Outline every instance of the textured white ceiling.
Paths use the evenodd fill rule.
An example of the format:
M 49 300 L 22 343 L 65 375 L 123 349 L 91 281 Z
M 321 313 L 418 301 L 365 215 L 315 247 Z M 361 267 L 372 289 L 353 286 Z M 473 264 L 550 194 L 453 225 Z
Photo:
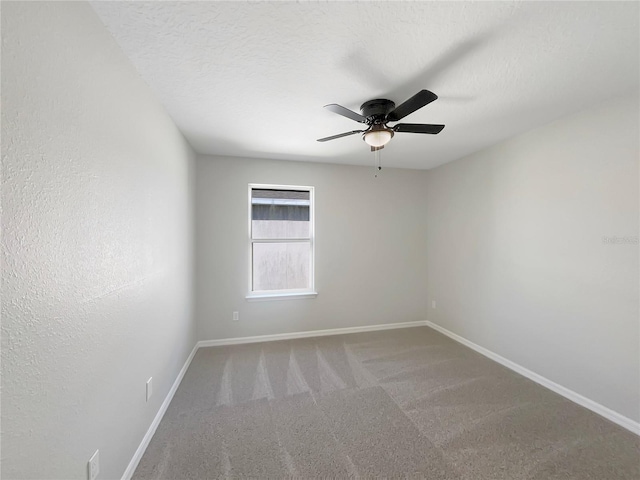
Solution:
M 447 126 L 439 136 L 398 133 L 382 153 L 383 165 L 411 168 L 429 168 L 450 161 L 598 102 L 639 87 L 639 2 L 329 2 L 315 3 L 265 2 L 193 2 L 91 2 L 95 10 L 196 150 L 200 153 L 368 165 L 373 164 L 373 155 L 358 135 L 319 144 L 315 139 L 360 128 L 360 124 L 322 109 L 323 104 L 338 103 L 357 112 L 362 102 L 375 98 L 388 98 L 399 104 L 424 87 L 434 92 L 441 98 L 402 120 L 411 123 L 443 123 Z

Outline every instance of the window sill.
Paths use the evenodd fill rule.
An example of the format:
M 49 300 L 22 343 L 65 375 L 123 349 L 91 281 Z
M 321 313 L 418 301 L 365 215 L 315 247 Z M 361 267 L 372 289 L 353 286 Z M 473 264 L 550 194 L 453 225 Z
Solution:
M 308 292 L 283 293 L 255 294 L 251 294 L 246 296 L 247 301 L 259 301 L 282 300 L 305 299 L 310 298 L 317 298 L 318 293 L 314 291 Z

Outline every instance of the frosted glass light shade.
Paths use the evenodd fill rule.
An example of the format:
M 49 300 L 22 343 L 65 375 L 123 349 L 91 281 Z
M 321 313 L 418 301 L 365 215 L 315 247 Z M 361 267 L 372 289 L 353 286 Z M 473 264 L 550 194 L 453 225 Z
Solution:
M 384 129 L 380 129 L 376 130 L 372 130 L 364 134 L 364 141 L 369 145 L 373 147 L 380 147 L 386 145 L 391 139 L 394 133 L 390 130 Z

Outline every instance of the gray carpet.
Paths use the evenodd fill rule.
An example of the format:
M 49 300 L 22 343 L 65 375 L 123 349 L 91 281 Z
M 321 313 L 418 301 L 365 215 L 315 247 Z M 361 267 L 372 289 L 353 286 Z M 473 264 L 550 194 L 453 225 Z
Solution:
M 427 327 L 203 349 L 198 351 L 134 475 L 134 479 L 276 478 L 408 478 L 488 480 L 640 479 L 640 438 L 587 410 L 456 343 Z

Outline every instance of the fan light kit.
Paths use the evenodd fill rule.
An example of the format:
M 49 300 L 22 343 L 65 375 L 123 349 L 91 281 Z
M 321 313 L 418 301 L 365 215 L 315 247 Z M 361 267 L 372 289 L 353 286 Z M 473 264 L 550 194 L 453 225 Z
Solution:
M 381 148 L 389 142 L 393 136 L 394 133 L 393 130 L 387 128 L 381 125 L 374 125 L 371 130 L 368 131 L 363 134 L 363 139 L 366 143 L 372 147 L 377 147 Z
M 337 104 L 328 104 L 324 108 L 368 126 L 365 130 L 356 130 L 316 140 L 322 142 L 356 134 L 362 133 L 363 139 L 371 148 L 371 152 L 376 152 L 384 147 L 393 137 L 396 132 L 431 134 L 437 134 L 443 129 L 445 125 L 429 124 L 416 124 L 400 123 L 389 127 L 388 122 L 395 122 L 403 118 L 437 99 L 437 95 L 427 90 L 422 90 L 396 108 L 394 101 L 383 99 L 376 99 L 365 102 L 360 108 L 362 115 Z

